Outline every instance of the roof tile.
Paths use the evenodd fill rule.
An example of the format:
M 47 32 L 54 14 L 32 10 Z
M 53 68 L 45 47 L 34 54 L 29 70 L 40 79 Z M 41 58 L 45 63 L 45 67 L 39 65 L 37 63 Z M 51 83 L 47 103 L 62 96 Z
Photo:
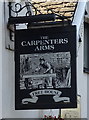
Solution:
M 37 14 L 41 14 L 40 13 L 44 14 L 53 13 L 51 12 L 56 13 L 57 13 L 57 14 L 69 17 L 68 19 L 71 20 L 73 19 L 73 17 L 77 4 L 78 0 L 32 0 L 32 3 L 37 10 L 38 10 Z

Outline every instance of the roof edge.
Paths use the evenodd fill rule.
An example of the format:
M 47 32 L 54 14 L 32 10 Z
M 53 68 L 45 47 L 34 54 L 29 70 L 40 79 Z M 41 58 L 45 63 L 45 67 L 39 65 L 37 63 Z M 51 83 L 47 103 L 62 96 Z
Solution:
M 88 0 L 79 0 L 78 4 L 77 5 L 76 12 L 75 10 L 74 18 L 72 24 L 72 25 L 76 25 L 77 27 L 77 35 L 78 37 L 80 27 L 84 17 L 85 9 L 87 1 Z

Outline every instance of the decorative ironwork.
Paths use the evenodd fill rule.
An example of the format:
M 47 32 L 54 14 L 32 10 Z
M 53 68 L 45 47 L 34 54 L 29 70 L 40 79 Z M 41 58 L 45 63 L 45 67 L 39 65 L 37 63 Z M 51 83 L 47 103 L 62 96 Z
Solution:
M 14 4 L 13 6 L 10 2 L 9 5 L 9 9 L 14 13 L 15 13 L 16 16 L 19 16 L 19 14 L 22 10 L 26 8 L 25 15 L 26 16 L 33 15 L 46 14 L 50 14 L 54 13 L 55 14 L 55 18 L 57 18 L 54 20 L 58 21 L 63 20 L 61 21 L 66 20 L 66 21 L 68 20 L 72 20 L 73 18 L 74 13 L 76 8 L 77 2 L 79 0 L 76 0 L 72 2 L 61 2 L 57 0 L 55 1 L 56 0 L 52 1 L 54 0 L 47 1 L 49 0 L 42 1 L 44 0 L 39 1 L 41 0 L 37 0 L 37 3 L 36 0 L 32 0 L 31 2 L 23 2 L 25 3 L 24 6 L 21 2 L 19 3 L 14 3 Z
M 24 6 L 20 3 L 15 3 L 13 7 L 11 4 L 8 5 L 11 11 L 17 14 L 23 10 L 24 9 L 28 7 L 32 7 L 34 9 L 35 13 L 36 16 L 37 12 L 40 12 L 38 13 L 43 14 L 39 11 L 41 10 L 39 10 L 30 2 L 26 3 L 26 1 Z M 27 15 L 30 11 L 27 11 L 26 13 L 26 17 Z M 13 10 L 13 8 L 14 8 L 14 9 Z M 31 16 L 31 13 L 30 14 Z

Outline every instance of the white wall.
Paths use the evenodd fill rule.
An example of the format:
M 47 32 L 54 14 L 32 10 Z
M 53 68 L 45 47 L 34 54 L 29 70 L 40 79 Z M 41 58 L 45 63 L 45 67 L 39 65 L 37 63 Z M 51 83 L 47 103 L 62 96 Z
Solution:
M 83 60 L 84 54 L 83 56 L 84 50 L 84 29 L 83 25 L 84 19 L 84 15 L 85 11 L 86 3 L 87 0 L 84 1 L 86 2 L 82 2 L 78 3 L 78 5 L 74 18 L 73 25 L 77 25 L 77 92 L 80 96 L 81 94 L 81 118 L 87 118 L 87 74 L 84 74 L 83 69 L 83 64 L 84 64 Z M 82 42 L 80 43 L 78 42 L 79 38 L 79 34 L 82 39 Z
M 89 120 L 89 93 L 87 93 L 87 112 L 88 113 L 87 116 L 88 120 Z M 86 9 L 88 14 L 85 16 L 89 18 L 89 0 L 87 3 Z M 87 74 L 87 92 L 89 91 L 89 74 Z
M 79 46 L 79 42 L 78 45 L 79 48 L 77 52 L 78 53 L 77 62 L 77 90 L 79 95 L 81 95 L 81 117 L 83 118 L 87 118 L 87 74 L 84 74 L 83 71 L 83 67 L 84 61 L 83 60 L 84 54 L 83 56 L 84 50 L 84 34 L 81 34 L 82 30 L 83 31 L 82 27 L 84 26 L 81 26 L 80 30 L 80 34 L 82 37 L 82 43 L 80 43 L 80 48 Z
M 89 90 L 89 74 L 87 74 L 87 116 L 88 120 L 89 120 L 89 92 L 88 94 Z M 89 18 L 89 1 L 88 0 L 86 7 L 87 12 L 88 14 L 85 16 Z
M 0 120 L 2 117 L 2 18 L 0 18 Z M 2 10 L 2 2 L 0 2 L 0 7 Z M 0 16 L 2 16 L 2 13 L 0 13 Z

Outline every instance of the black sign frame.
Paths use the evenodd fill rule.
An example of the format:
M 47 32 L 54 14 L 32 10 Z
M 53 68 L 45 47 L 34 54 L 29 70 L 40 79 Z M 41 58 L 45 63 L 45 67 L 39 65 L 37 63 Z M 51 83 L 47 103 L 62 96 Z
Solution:
M 37 109 L 50 109 L 71 108 L 76 108 L 77 106 L 77 98 L 76 77 L 76 26 L 72 26 L 67 26 L 48 27 L 42 28 L 35 28 L 20 30 L 16 30 L 15 33 L 15 108 L 16 110 Z M 54 70 L 55 72 L 52 71 Z

